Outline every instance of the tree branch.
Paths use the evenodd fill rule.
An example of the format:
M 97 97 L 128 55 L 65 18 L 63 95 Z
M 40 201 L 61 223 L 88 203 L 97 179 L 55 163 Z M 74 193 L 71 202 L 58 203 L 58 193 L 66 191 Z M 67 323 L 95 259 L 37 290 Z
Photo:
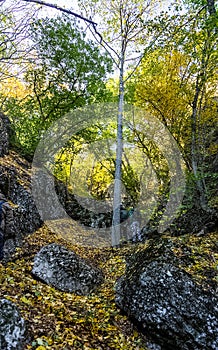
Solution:
M 64 8 L 57 5 L 45 2 L 41 0 L 21 0 L 30 3 L 35 3 L 39 5 L 47 6 L 48 7 L 53 8 L 62 12 L 72 15 L 85 21 L 95 26 L 97 25 L 97 23 L 92 21 L 92 20 L 86 18 L 70 10 L 68 10 Z

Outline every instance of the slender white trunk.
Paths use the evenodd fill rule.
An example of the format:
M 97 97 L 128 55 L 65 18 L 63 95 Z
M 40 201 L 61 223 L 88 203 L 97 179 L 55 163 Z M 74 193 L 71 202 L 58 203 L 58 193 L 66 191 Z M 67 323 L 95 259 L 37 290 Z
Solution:
M 115 177 L 114 189 L 113 208 L 113 214 L 112 227 L 111 240 L 113 248 L 120 245 L 121 234 L 120 221 L 120 213 L 121 195 L 122 167 L 123 142 L 123 121 L 124 99 L 124 81 L 123 77 L 124 71 L 124 54 L 122 54 L 120 66 L 119 87 L 119 102 L 117 122 L 117 143 L 116 154 Z

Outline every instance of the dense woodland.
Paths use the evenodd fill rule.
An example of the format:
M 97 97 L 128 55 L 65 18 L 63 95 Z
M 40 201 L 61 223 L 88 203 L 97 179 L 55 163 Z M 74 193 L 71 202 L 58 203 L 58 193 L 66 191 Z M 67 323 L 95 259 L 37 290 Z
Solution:
M 208 212 L 217 205 L 216 183 L 217 179 L 217 12 L 214 2 L 190 1 L 170 4 L 164 3 L 134 1 L 117 4 L 113 1 L 99 4 L 95 1 L 86 3 L 82 0 L 78 5 L 87 19 L 97 16 L 98 25 L 89 23 L 74 16 L 58 10 L 51 17 L 42 12 L 49 8 L 22 1 L 14 3 L 4 0 L 1 4 L 1 95 L 1 110 L 9 116 L 13 127 L 12 143 L 27 159 L 31 160 L 40 139 L 53 122 L 71 110 L 95 103 L 117 102 L 121 93 L 120 89 L 122 77 L 122 96 L 128 103 L 138 107 L 159 120 L 170 133 L 177 144 L 184 160 L 187 186 L 186 206 L 197 206 Z M 76 133 L 59 153 L 56 158 L 55 175 L 67 184 L 72 182 L 70 178 L 79 166 L 78 156 L 90 143 L 116 137 L 116 123 L 99 123 Z M 145 155 L 151 163 L 156 174 L 158 190 L 155 195 L 163 202 L 167 195 L 169 182 L 169 167 L 157 143 L 153 140 L 146 139 L 146 127 L 140 119 L 140 127 L 123 128 L 123 139 L 132 144 Z M 111 154 L 111 158 L 100 160 L 96 166 L 86 163 L 87 185 L 92 196 L 97 199 L 105 199 L 116 168 L 115 155 Z M 137 174 L 137 164 L 132 164 L 124 154 L 122 162 L 122 181 L 126 189 L 126 206 L 136 206 L 140 190 L 140 180 Z
M 80 127 L 76 128 L 56 154 L 48 169 L 65 189 L 68 200 L 75 194 L 93 199 L 97 202 L 109 204 L 113 221 L 112 230 L 112 246 L 122 246 L 118 251 L 109 247 L 99 250 L 74 247 L 78 253 L 104 269 L 107 280 L 99 292 L 88 297 L 72 297 L 47 286 L 39 284 L 28 275 L 31 268 L 29 261 L 41 246 L 54 241 L 69 245 L 44 226 L 29 237 L 25 238 L 23 248 L 17 249 L 12 263 L 4 267 L 0 265 L 1 272 L 6 271 L 6 278 L 2 280 L 2 295 L 6 292 L 11 300 L 16 302 L 16 295 L 25 293 L 19 302 L 24 316 L 30 321 L 35 316 L 34 326 L 29 327 L 30 339 L 26 349 L 146 349 L 144 337 L 125 315 L 120 314 L 114 303 L 113 284 L 125 271 L 124 258 L 130 254 L 133 245 L 121 240 L 119 203 L 122 203 L 128 213 L 135 210 L 137 220 L 141 219 L 141 241 L 159 237 L 163 233 L 169 236 L 179 236 L 178 241 L 184 243 L 202 258 L 185 269 L 198 280 L 197 273 L 204 270 L 202 279 L 207 287 L 215 288 L 216 279 L 213 272 L 207 276 L 207 268 L 213 270 L 215 265 L 214 256 L 210 251 L 216 239 L 218 198 L 217 186 L 218 176 L 218 11 L 215 0 L 148 1 L 134 0 L 79 0 L 75 11 L 73 1 L 66 6 L 50 2 L 21 0 L 17 1 L 3 0 L 0 4 L 0 110 L 9 118 L 11 126 L 10 139 L 10 149 L 31 164 L 41 151 L 40 141 L 49 137 L 66 115 L 71 117 L 76 126 L 79 110 L 83 118 Z M 175 207 L 168 212 L 167 204 L 173 196 Z M 97 111 L 100 105 L 100 112 L 93 119 L 87 111 Z M 186 252 L 175 248 L 175 254 L 186 257 Z M 38 308 L 43 299 L 44 314 L 43 318 Z M 171 154 L 182 162 L 170 161 Z M 169 225 L 163 224 L 166 212 Z M 74 318 L 74 332 L 72 336 L 72 313 Z M 201 242 L 201 236 L 211 233 L 207 237 Z M 174 174 L 178 181 L 173 186 Z M 162 223 L 164 228 L 163 232 L 158 229 Z M 110 107 L 114 114 L 110 119 Z M 56 129 L 57 134 L 63 131 Z
M 13 143 L 28 159 L 32 157 L 40 138 L 53 122 L 69 111 L 92 103 L 118 101 L 119 87 L 119 71 L 122 63 L 124 78 L 124 98 L 130 103 L 141 108 L 160 120 L 175 139 L 184 158 L 189 185 L 193 187 L 189 192 L 195 194 L 189 201 L 196 201 L 205 211 L 216 204 L 217 199 L 215 191 L 217 164 L 217 13 L 214 3 L 188 2 L 171 4 L 168 8 L 166 3 L 147 2 L 145 7 L 140 1 L 116 4 L 112 1 L 100 6 L 96 1 L 80 4 L 82 8 L 98 13 L 100 24 L 94 26 L 71 15 L 58 11 L 51 17 L 42 16 L 41 7 L 21 2 L 11 3 L 4 0 L 1 5 L 1 108 L 9 117 L 14 128 Z M 100 124 L 76 134 L 57 158 L 56 176 L 69 183 L 70 169 L 77 166 L 75 156 L 88 144 L 100 138 L 114 137 L 116 124 L 111 132 L 111 124 L 106 128 Z M 155 143 L 145 139 L 142 120 L 140 127 L 140 133 L 133 129 L 126 137 L 146 154 L 156 171 L 159 185 L 166 186 L 168 170 Z M 92 173 L 87 181 L 91 192 L 96 198 L 103 198 L 115 170 L 113 157 L 93 168 Z M 123 180 L 131 197 L 131 190 L 137 197 L 137 179 L 127 174 L 135 169 L 128 169 L 127 161 L 123 160 Z M 125 56 L 116 55 L 113 57 L 114 51 L 120 52 Z M 90 37 L 89 28 L 97 38 Z M 106 11 L 107 6 L 113 10 Z M 131 198 L 134 203 L 137 198 Z

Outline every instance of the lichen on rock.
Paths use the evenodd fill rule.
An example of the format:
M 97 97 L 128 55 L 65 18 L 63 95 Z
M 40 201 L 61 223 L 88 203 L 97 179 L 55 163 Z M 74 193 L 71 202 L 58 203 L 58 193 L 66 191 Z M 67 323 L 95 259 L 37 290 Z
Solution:
M 34 264 L 32 272 L 36 277 L 48 284 L 62 291 L 69 292 L 73 292 L 79 295 L 86 295 L 90 293 L 101 283 L 103 282 L 103 276 L 100 270 L 92 266 L 86 261 L 73 252 L 58 244 L 52 243 L 42 248 L 36 255 L 34 260 Z
M 118 280 L 116 286 L 116 304 L 141 326 L 144 332 L 149 336 L 164 349 L 178 349 L 182 350 L 199 349 L 217 349 L 218 343 L 218 299 L 213 288 L 209 287 L 206 291 L 205 285 L 200 283 L 184 268 L 187 267 L 187 259 L 191 258 L 190 254 L 185 254 L 181 253 L 181 258 L 173 251 L 179 248 L 179 241 L 168 238 L 150 240 L 147 246 L 137 249 L 127 261 L 127 267 L 125 275 Z M 190 249 L 188 245 L 180 242 L 181 251 L 186 247 L 188 253 L 190 253 Z
M 21 317 L 17 308 L 12 302 L 6 299 L 1 299 L 0 302 L 0 350 L 19 350 L 23 349 L 24 342 L 25 338 L 25 323 L 23 318 Z

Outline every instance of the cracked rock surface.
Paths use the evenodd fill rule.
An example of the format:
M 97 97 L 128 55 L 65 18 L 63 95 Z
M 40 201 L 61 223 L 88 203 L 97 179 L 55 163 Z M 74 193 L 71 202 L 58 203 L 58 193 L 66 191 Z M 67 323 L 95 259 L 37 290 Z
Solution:
M 64 247 L 54 243 L 52 243 L 42 248 L 36 255 L 34 260 L 34 264 L 32 272 L 36 277 L 48 284 L 62 291 L 69 292 L 73 292 L 79 295 L 87 295 L 97 287 L 103 280 L 102 271 L 92 266 L 74 252 L 69 250 Z
M 173 246 L 170 240 L 162 239 L 152 243 L 134 254 L 127 262 L 127 267 L 125 275 L 118 280 L 116 286 L 116 304 L 138 323 L 145 333 L 151 337 L 163 349 L 195 350 L 206 349 L 218 349 L 218 299 L 212 291 L 204 289 L 193 280 L 192 276 L 180 267 L 178 258 L 173 254 Z

